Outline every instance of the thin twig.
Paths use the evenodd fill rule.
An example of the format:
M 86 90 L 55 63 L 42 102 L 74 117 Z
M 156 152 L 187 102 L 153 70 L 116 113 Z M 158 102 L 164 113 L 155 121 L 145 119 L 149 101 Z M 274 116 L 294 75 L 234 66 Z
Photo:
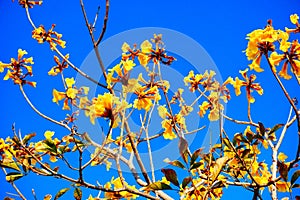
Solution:
M 25 8 L 26 12 L 26 13 L 28 20 L 33 28 L 36 29 L 36 27 L 32 20 L 29 12 L 28 7 Z
M 227 116 L 224 114 L 221 115 L 224 117 L 224 118 L 237 124 L 249 125 L 257 127 L 259 127 L 259 125 L 251 121 L 250 122 L 246 121 L 242 121 L 236 120 Z
M 27 102 L 34 111 L 43 118 L 47 120 L 63 127 L 70 131 L 71 131 L 71 128 L 65 124 L 61 122 L 55 120 L 50 117 L 47 116 L 42 113 L 31 103 L 30 99 L 29 99 L 24 91 L 22 84 L 19 84 L 20 90 L 24 97 Z
M 16 185 L 13 181 L 11 181 L 9 182 L 18 194 L 18 195 L 21 199 L 26 200 L 26 198 L 25 197 Z M 9 174 L 7 173 L 5 168 L 1 167 L 5 175 Z
M 106 0 L 106 10 L 104 19 L 103 24 L 102 30 L 100 35 L 96 43 L 96 47 L 98 47 L 98 46 L 102 40 L 106 31 L 108 19 L 109 10 L 110 4 L 109 0 Z

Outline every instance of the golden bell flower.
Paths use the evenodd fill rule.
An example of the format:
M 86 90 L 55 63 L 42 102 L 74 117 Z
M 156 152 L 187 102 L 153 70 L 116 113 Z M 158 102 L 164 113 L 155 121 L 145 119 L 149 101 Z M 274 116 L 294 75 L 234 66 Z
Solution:
M 58 104 L 59 102 L 60 101 L 64 99 L 63 111 L 64 110 L 70 110 L 69 102 L 69 100 L 72 105 L 76 105 L 76 99 L 80 97 L 78 96 L 83 94 L 87 95 L 88 91 L 88 88 L 86 87 L 82 87 L 78 89 L 74 86 L 75 82 L 74 78 L 66 78 L 65 80 L 66 88 L 65 92 L 61 92 L 56 90 L 57 89 L 53 89 L 52 96 L 53 94 L 53 98 L 52 100 L 53 102 Z
M 43 25 L 41 25 L 37 28 L 32 31 L 32 38 L 36 39 L 38 42 L 39 43 L 44 43 L 45 41 L 49 43 L 50 45 L 50 49 L 53 50 L 55 49 L 57 44 L 63 48 L 65 48 L 66 41 L 61 40 L 62 34 L 60 34 L 54 31 L 53 30 L 55 26 L 55 24 L 53 24 L 51 28 L 51 29 L 47 30 L 49 31 L 47 33 Z
M 292 14 L 291 16 L 290 14 L 290 19 L 291 23 L 296 24 L 294 25 L 298 24 L 299 16 L 296 14 Z
M 143 86 L 141 87 L 135 91 L 136 96 L 137 94 L 137 99 L 134 100 L 134 102 L 133 107 L 138 109 L 139 110 L 143 109 L 147 111 L 149 111 L 153 104 L 152 101 L 158 102 L 161 98 L 157 86 L 152 87 L 148 89 L 147 87 Z
M 241 70 L 239 71 L 242 76 L 243 76 L 244 80 L 240 80 L 237 76 L 235 79 L 236 80 L 231 83 L 235 89 L 236 96 L 239 96 L 241 93 L 241 87 L 244 86 L 245 86 L 246 90 L 247 98 L 250 103 L 254 103 L 255 101 L 255 100 L 251 94 L 252 90 L 258 91 L 256 92 L 260 95 L 261 95 L 263 94 L 263 90 L 260 85 L 259 83 L 254 83 L 255 79 L 256 81 L 256 76 L 253 74 L 248 77 L 247 74 L 248 69 L 244 69 L 246 70 Z
M 59 58 L 56 56 L 54 56 L 54 60 L 57 65 L 51 68 L 49 72 L 48 71 L 48 75 L 55 76 L 59 73 L 60 73 L 66 68 L 68 68 L 68 64 L 67 61 L 69 58 L 69 54 L 65 55 L 63 60 L 60 62 Z
M 26 84 L 36 87 L 36 82 L 31 82 L 24 79 L 28 76 L 32 76 L 32 66 L 28 65 L 29 64 L 34 64 L 33 59 L 32 57 L 28 58 L 24 58 L 22 57 L 28 53 L 24 50 L 20 49 L 18 49 L 18 54 L 17 59 L 13 58 L 11 58 L 11 62 L 9 63 L 4 63 L 0 62 L 0 72 L 3 72 L 5 68 L 6 70 L 7 68 L 7 72 L 3 80 L 13 79 L 14 84 L 22 84 L 22 85 Z
M 24 8 L 33 8 L 34 5 L 41 5 L 43 1 L 41 0 L 37 1 L 31 0 L 18 0 L 19 4 L 20 5 Z

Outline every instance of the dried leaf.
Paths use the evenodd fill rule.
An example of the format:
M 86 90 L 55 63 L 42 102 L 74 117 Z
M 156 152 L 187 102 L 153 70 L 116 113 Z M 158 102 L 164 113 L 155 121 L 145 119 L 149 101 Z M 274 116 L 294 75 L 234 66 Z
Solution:
M 190 170 L 196 169 L 197 168 L 201 166 L 202 165 L 204 164 L 201 162 L 195 162 L 197 163 L 193 163 L 190 168 Z
M 174 184 L 175 186 L 179 187 L 179 184 L 176 172 L 172 169 L 162 169 L 161 172 L 162 170 L 162 174 L 163 172 L 167 180 Z
M 192 177 L 187 177 L 183 179 L 182 186 L 183 190 L 191 181 L 192 183 Z
M 185 167 L 183 163 L 178 160 L 171 161 L 168 159 L 166 159 L 163 161 L 173 166 L 180 167 L 178 168 L 185 169 Z
M 82 192 L 80 188 L 75 188 L 73 195 L 75 199 L 76 200 L 81 200 L 82 198 Z
M 65 189 L 61 189 L 60 192 L 59 190 L 55 196 L 54 200 L 57 200 L 58 199 L 68 191 L 71 189 L 69 188 L 63 188 Z
M 212 180 L 215 181 L 219 175 L 222 169 L 229 160 L 229 158 L 227 157 L 222 157 L 217 159 L 215 164 L 213 168 L 212 176 Z
M 48 194 L 42 199 L 45 200 L 51 200 L 52 199 L 52 195 Z
M 195 161 L 196 161 L 203 149 L 204 148 L 199 148 L 201 149 L 198 149 L 193 153 L 190 161 L 190 165 L 193 165 Z
M 295 182 L 296 182 L 300 175 L 300 170 L 296 170 L 298 171 L 295 171 L 293 175 L 292 174 L 291 182 L 292 188 Z
M 185 162 L 186 163 L 188 163 L 188 154 L 187 150 L 188 146 L 188 143 L 184 138 L 180 137 L 179 144 L 179 150 L 180 154 Z

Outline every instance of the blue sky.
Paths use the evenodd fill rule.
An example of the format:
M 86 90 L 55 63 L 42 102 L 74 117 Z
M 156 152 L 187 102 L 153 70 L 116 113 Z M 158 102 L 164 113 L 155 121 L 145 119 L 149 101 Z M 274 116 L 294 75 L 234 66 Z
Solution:
M 184 3 L 180 1 L 142 1 L 134 0 L 129 2 L 121 1 L 112 1 L 111 3 L 108 27 L 104 40 L 114 35 L 127 30 L 144 27 L 157 27 L 166 28 L 180 32 L 190 37 L 203 46 L 215 63 L 224 79 L 230 76 L 238 76 L 238 70 L 245 69 L 249 62 L 242 51 L 246 49 L 247 41 L 245 40 L 246 34 L 255 29 L 264 27 L 268 19 L 272 19 L 274 27 L 282 29 L 286 26 L 291 26 L 289 19 L 290 14 L 296 13 L 300 14 L 300 2 L 295 0 L 282 1 L 278 0 L 268 1 L 262 0 L 246 1 L 201 1 L 191 0 Z M 61 112 L 59 107 L 52 103 L 52 89 L 62 87 L 59 78 L 48 77 L 47 73 L 54 64 L 53 59 L 53 53 L 49 50 L 48 45 L 39 45 L 31 37 L 32 28 L 26 18 L 25 11 L 16 3 L 7 0 L 0 2 L 0 24 L 2 28 L 0 40 L 1 47 L 0 56 L 0 61 L 8 62 L 10 58 L 16 56 L 18 48 L 26 49 L 30 55 L 34 57 L 35 64 L 33 68 L 34 77 L 31 78 L 38 82 L 37 89 L 25 88 L 34 103 L 41 111 L 58 118 L 63 118 L 65 113 Z M 33 21 L 37 24 L 43 24 L 48 30 L 54 22 L 56 26 L 55 31 L 63 34 L 63 39 L 67 41 L 67 48 L 62 50 L 63 54 L 69 53 L 72 61 L 75 65 L 80 66 L 92 48 L 87 30 L 81 12 L 79 1 L 64 1 L 52 0 L 44 2 L 42 6 L 31 9 Z M 0 137 L 11 135 L 11 125 L 15 123 L 17 129 L 21 129 L 22 133 L 36 132 L 41 135 L 46 130 L 65 131 L 52 124 L 38 117 L 29 107 L 22 97 L 17 86 L 13 85 L 11 81 L 0 81 L 1 106 L 0 127 Z M 270 73 L 267 72 L 257 78 L 265 90 L 264 98 L 258 98 L 253 107 L 254 116 L 253 120 L 264 122 L 268 126 L 272 126 L 277 123 L 285 122 L 289 107 L 287 105 L 282 93 L 274 82 Z M 57 182 L 43 178 L 39 178 L 30 185 L 26 183 L 29 179 L 17 181 L 21 189 L 31 198 L 30 191 L 33 186 L 38 192 L 40 186 L 39 197 L 48 192 L 54 194 L 57 188 Z M 227 107 L 229 115 L 241 119 L 246 119 L 246 101 L 244 95 L 232 100 Z M 284 81 L 291 96 L 300 99 L 299 88 L 293 79 L 292 83 Z M 293 133 L 284 141 L 283 149 L 291 153 L 295 147 Z M 98 5 L 96 1 L 91 3 L 87 1 L 86 6 L 89 18 L 93 19 Z M 0 176 L 0 182 L 4 187 L 0 192 L 0 198 L 5 197 L 5 191 L 14 192 L 6 182 L 1 171 Z M 240 199 L 240 195 L 230 198 L 230 191 L 225 190 L 224 199 Z M 47 183 L 47 188 L 37 185 L 38 181 Z M 69 70 L 65 75 L 67 77 L 77 75 Z M 99 15 L 99 23 L 97 31 L 101 29 L 102 19 Z M 228 131 L 237 132 L 227 123 Z M 104 3 L 100 1 L 100 6 L 104 8 Z M 0 79 L 5 75 L 1 74 Z

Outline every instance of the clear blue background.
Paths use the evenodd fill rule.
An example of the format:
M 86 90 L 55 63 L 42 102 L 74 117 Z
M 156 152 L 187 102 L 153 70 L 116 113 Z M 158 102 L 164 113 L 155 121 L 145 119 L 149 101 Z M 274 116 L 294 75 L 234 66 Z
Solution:
M 223 77 L 238 76 L 238 70 L 246 68 L 249 63 L 243 52 L 247 46 L 246 34 L 255 29 L 264 27 L 268 19 L 272 19 L 274 27 L 282 29 L 286 26 L 292 26 L 289 20 L 290 14 L 296 13 L 300 14 L 300 2 L 296 0 L 279 0 L 267 1 L 263 0 L 245 1 L 198 1 L 194 0 L 186 1 L 144 1 L 132 0 L 134 1 L 111 1 L 108 28 L 104 39 L 126 30 L 141 27 L 160 27 L 172 29 L 183 33 L 194 39 L 204 47 L 216 63 Z M 63 118 L 65 113 L 57 106 L 51 102 L 53 88 L 61 88 L 61 83 L 59 77 L 50 77 L 46 74 L 54 64 L 53 56 L 47 45 L 40 45 L 31 38 L 32 27 L 26 19 L 25 10 L 20 7 L 17 2 L 13 3 L 8 0 L 1 0 L 0 5 L 0 24 L 1 30 L 0 45 L 0 60 L 7 63 L 11 57 L 16 57 L 18 48 L 26 49 L 33 58 L 35 63 L 33 70 L 34 76 L 31 80 L 37 80 L 38 84 L 36 89 L 25 88 L 34 104 L 43 112 L 58 119 Z M 64 1 L 52 0 L 43 2 L 41 7 L 37 6 L 30 10 L 35 24 L 43 24 L 48 30 L 54 22 L 58 26 L 54 29 L 63 35 L 63 39 L 67 41 L 67 48 L 62 51 L 70 54 L 70 58 L 75 65 L 79 66 L 92 48 L 87 30 L 81 12 L 79 1 Z M 64 130 L 40 118 L 32 111 L 23 98 L 17 87 L 10 81 L 0 81 L 1 114 L 0 119 L 0 137 L 6 137 L 12 134 L 11 127 L 14 122 L 17 129 L 21 129 L 22 133 L 36 132 L 41 138 L 45 130 L 54 130 L 60 134 L 65 134 Z M 264 74 L 258 75 L 258 80 L 262 85 L 265 91 L 264 98 L 256 98 L 257 102 L 253 106 L 253 121 L 263 121 L 267 126 L 285 122 L 289 108 L 283 94 L 273 80 L 270 71 L 266 70 Z M 32 199 L 31 188 L 35 189 L 39 199 L 49 192 L 54 195 L 57 190 L 69 184 L 48 178 L 29 176 L 16 182 L 28 199 Z M 228 115 L 240 119 L 246 119 L 246 103 L 244 90 L 243 95 L 232 100 L 228 105 Z M 293 143 L 296 139 L 295 128 L 294 125 L 284 141 L 282 149 L 292 158 L 297 144 Z M 104 1 L 92 2 L 86 1 L 86 9 L 92 22 L 98 5 L 103 9 L 98 22 L 97 31 L 101 29 L 102 18 L 104 7 Z M 248 199 L 252 198 L 249 192 L 238 190 L 224 190 L 224 199 Z M 0 172 L 0 198 L 6 196 L 5 192 L 16 193 L 5 180 L 4 173 Z M 299 88 L 294 79 L 289 82 L 284 81 L 291 96 L 299 98 Z M 231 123 L 226 123 L 227 129 L 231 135 L 241 130 L 234 130 Z M 65 76 L 76 76 L 74 72 L 68 71 Z M 267 69 L 266 63 L 262 61 L 263 68 Z M 269 199 L 268 193 L 265 189 L 266 199 Z M 99 173 L 99 180 L 104 175 Z M 0 74 L 1 79 L 5 74 Z M 297 194 L 296 189 L 293 196 Z M 102 179 L 109 179 L 107 176 Z

